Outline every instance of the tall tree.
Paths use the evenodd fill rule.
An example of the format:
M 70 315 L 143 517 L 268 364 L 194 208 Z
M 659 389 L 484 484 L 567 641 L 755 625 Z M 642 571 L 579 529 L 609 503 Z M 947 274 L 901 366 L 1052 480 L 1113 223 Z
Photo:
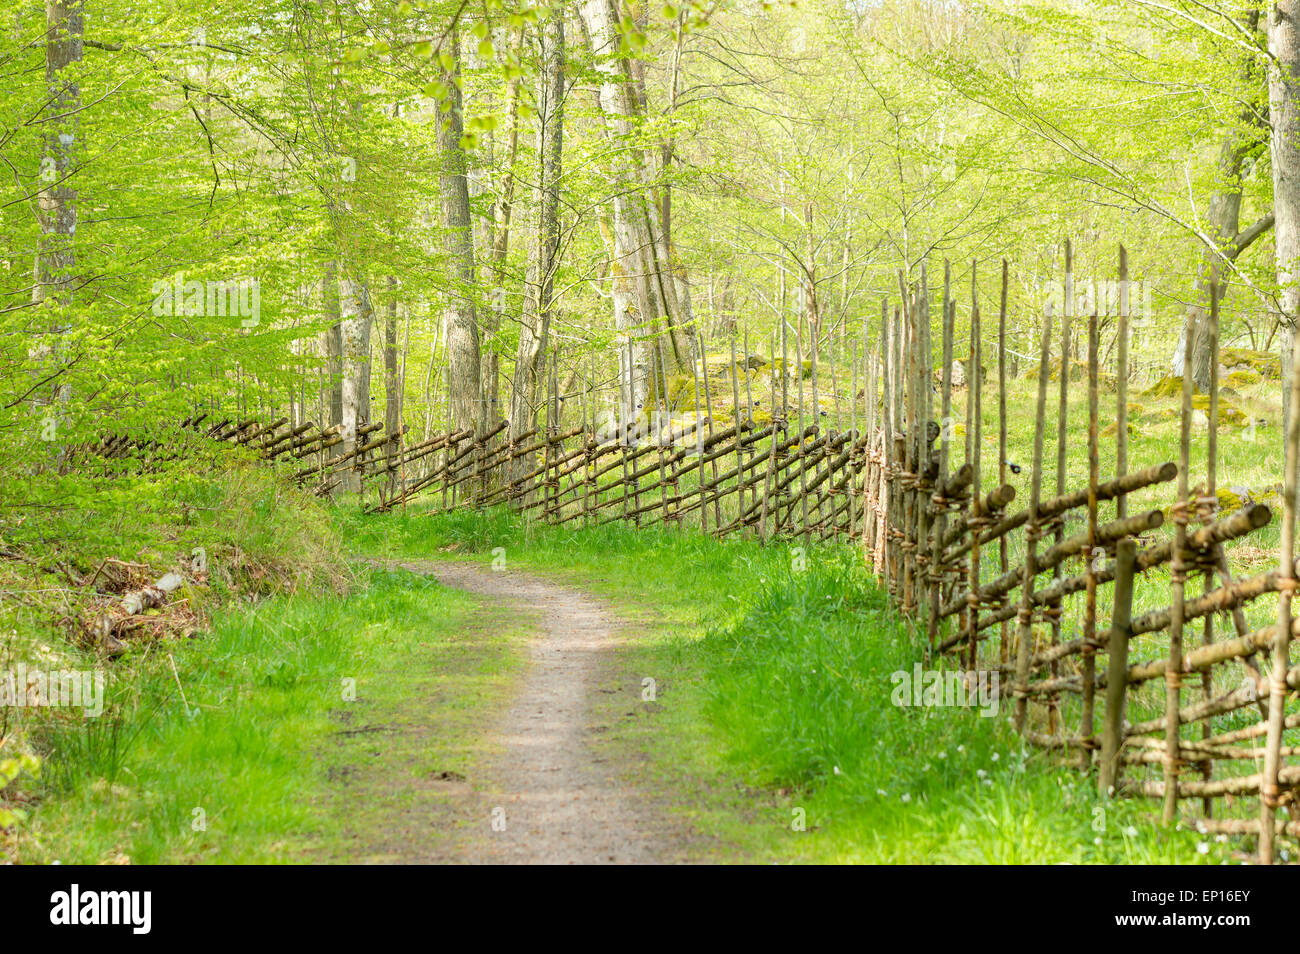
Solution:
M 634 413 L 640 413 L 654 387 L 656 369 L 669 374 L 689 360 L 691 352 L 677 296 L 661 224 L 661 209 L 656 207 L 643 149 L 635 131 L 643 116 L 643 104 L 620 42 L 629 29 L 615 0 L 584 0 L 582 12 L 597 70 L 602 77 L 597 99 L 606 119 L 606 132 L 611 141 L 611 179 L 613 215 L 611 272 L 616 289 L 620 281 L 628 282 L 634 291 L 635 307 L 622 311 L 615 300 L 615 326 L 621 337 L 631 339 L 632 358 L 625 363 L 623 388 Z
M 1283 434 L 1287 434 L 1291 414 L 1296 413 L 1289 400 L 1297 315 L 1300 310 L 1300 0 L 1275 0 L 1269 19 L 1269 50 L 1271 57 L 1269 88 L 1275 227 L 1275 255 L 1279 289 L 1278 304 L 1282 328 L 1284 388 Z
M 444 321 L 451 406 L 451 424 L 454 429 L 481 428 L 485 421 L 482 402 L 480 337 L 475 304 L 475 261 L 467 175 L 468 163 L 464 147 L 463 95 L 460 84 L 458 31 L 453 25 L 448 36 L 449 52 L 458 61 L 442 69 L 442 80 L 448 92 L 437 121 L 437 142 L 441 160 L 439 182 L 446 251 L 454 281 L 448 291 Z
M 384 335 L 385 414 L 384 412 L 385 433 L 395 434 L 402 424 L 402 395 L 405 383 L 401 375 L 398 339 L 398 283 L 395 277 L 389 276 L 388 281 Z
M 84 23 L 83 0 L 46 0 L 45 81 L 48 98 L 45 139 L 40 171 L 42 184 L 37 205 L 40 230 L 33 288 L 33 303 L 52 306 L 42 310 L 42 327 L 36 348 L 41 380 L 45 385 L 35 393 L 38 404 L 67 404 L 72 390 L 63 378 L 64 346 L 75 283 L 75 258 L 74 241 L 78 221 L 77 191 L 70 181 L 76 174 L 76 157 L 80 150 L 80 86 L 74 70 L 83 57 Z
M 345 273 L 340 284 L 341 319 L 340 326 L 342 377 L 342 422 L 343 449 L 345 453 L 354 451 L 361 439 L 357 429 L 366 422 L 370 406 L 369 383 L 370 342 L 373 319 L 373 311 L 368 288 L 365 282 L 354 275 Z M 344 471 L 340 486 L 343 491 L 354 493 L 361 490 L 359 470 L 349 465 Z
M 1188 308 L 1183 330 L 1172 360 L 1172 372 L 1180 377 L 1186 372 L 1184 355 L 1190 355 L 1192 362 L 1191 372 L 1195 387 L 1203 393 L 1211 387 L 1211 341 L 1208 331 L 1210 279 L 1220 262 L 1232 264 L 1273 225 L 1274 215 L 1271 209 L 1245 229 L 1241 229 L 1242 179 L 1245 162 L 1263 148 L 1267 125 L 1267 115 L 1250 91 L 1259 87 L 1260 57 L 1252 48 L 1241 55 L 1241 86 L 1248 96 L 1235 123 L 1224 131 L 1216 166 L 1217 187 L 1206 206 L 1204 217 L 1204 244 L 1196 280 L 1197 296 Z M 1253 38 L 1258 36 L 1260 12 L 1252 9 L 1235 21 L 1242 33 Z M 1190 347 L 1184 349 L 1184 339 L 1190 339 Z M 1227 284 L 1221 284 L 1221 293 L 1226 292 Z
M 509 56 L 512 72 L 508 81 L 506 100 L 506 130 L 504 154 L 501 158 L 501 180 L 493 205 L 491 260 L 492 279 L 494 284 L 492 306 L 483 323 L 483 340 L 493 342 L 486 356 L 483 371 L 483 399 L 489 420 L 495 421 L 499 415 L 500 397 L 500 355 L 495 343 L 506 308 L 506 267 L 509 254 L 516 185 L 514 167 L 518 157 L 519 131 L 519 103 L 524 72 L 516 66 L 522 48 L 523 28 L 521 24 L 511 35 Z
M 536 97 L 538 172 L 536 191 L 537 223 L 525 307 L 514 374 L 510 426 L 512 437 L 518 437 L 535 427 L 540 380 L 544 379 L 552 316 L 555 273 L 559 263 L 560 229 L 559 214 L 564 122 L 565 76 L 565 46 L 563 5 L 556 2 L 540 30 L 540 60 L 542 65 Z

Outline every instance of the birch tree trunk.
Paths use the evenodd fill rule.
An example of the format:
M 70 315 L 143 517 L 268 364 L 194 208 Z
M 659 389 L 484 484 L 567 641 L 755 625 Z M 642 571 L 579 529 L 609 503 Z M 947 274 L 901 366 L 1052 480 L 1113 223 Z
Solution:
M 511 437 L 516 438 L 535 427 L 538 384 L 543 377 L 549 340 L 555 270 L 559 260 L 559 194 L 562 171 L 563 105 L 565 89 L 563 7 L 557 3 L 550 17 L 541 26 L 541 57 L 542 71 L 537 90 L 537 139 L 539 166 L 536 191 L 537 219 L 536 246 L 529 277 L 524 320 L 521 327 L 513 385 L 510 422 Z M 520 460 L 518 466 L 525 468 L 528 462 Z
M 437 118 L 437 143 L 442 162 L 439 179 L 443 224 L 446 231 L 446 246 L 453 280 L 444 317 L 446 349 L 448 365 L 452 431 L 473 427 L 481 429 L 484 422 L 482 410 L 480 338 L 475 305 L 475 268 L 467 177 L 467 159 L 461 143 L 463 136 L 463 104 L 457 71 L 443 73 L 442 79 L 450 91 L 450 110 Z M 451 53 L 458 58 L 459 44 L 457 31 L 453 28 L 448 40 Z
M 1300 303 L 1300 0 L 1275 0 L 1269 19 L 1269 50 L 1272 58 L 1269 86 L 1275 229 L 1275 249 L 1282 337 L 1282 364 L 1284 380 L 1283 434 L 1287 434 L 1290 415 L 1296 411 L 1290 407 L 1290 380 L 1297 314 Z

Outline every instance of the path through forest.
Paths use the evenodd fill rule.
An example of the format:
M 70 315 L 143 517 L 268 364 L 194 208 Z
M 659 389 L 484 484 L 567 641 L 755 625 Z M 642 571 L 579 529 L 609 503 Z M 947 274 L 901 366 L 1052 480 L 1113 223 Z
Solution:
M 592 597 L 514 570 L 497 572 L 478 563 L 402 563 L 403 567 L 490 601 L 496 611 L 530 618 L 536 633 L 528 648 L 527 668 L 519 691 L 500 726 L 500 754 L 489 770 L 488 815 L 471 827 L 459 850 L 462 861 L 496 863 L 638 863 L 676 860 L 687 839 L 650 808 L 646 794 L 620 781 L 619 767 L 593 748 L 599 716 L 594 714 L 596 693 L 635 692 L 640 685 L 629 678 L 611 686 L 613 650 L 628 637 L 629 624 Z

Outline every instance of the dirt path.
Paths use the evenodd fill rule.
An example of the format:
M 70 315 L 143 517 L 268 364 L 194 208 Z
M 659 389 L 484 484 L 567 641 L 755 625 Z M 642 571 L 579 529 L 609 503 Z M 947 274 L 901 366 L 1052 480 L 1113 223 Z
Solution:
M 614 768 L 594 749 L 593 695 L 607 679 L 612 650 L 626 637 L 626 625 L 593 598 L 518 571 L 495 572 L 479 563 L 403 563 L 406 569 L 433 576 L 441 583 L 484 597 L 499 611 L 508 607 L 531 619 L 540 634 L 531 642 L 529 665 L 520 690 L 501 727 L 502 754 L 491 770 L 490 812 L 463 843 L 464 861 L 495 863 L 643 863 L 667 860 L 682 839 L 665 830 L 660 816 L 651 810 L 643 796 L 615 778 Z

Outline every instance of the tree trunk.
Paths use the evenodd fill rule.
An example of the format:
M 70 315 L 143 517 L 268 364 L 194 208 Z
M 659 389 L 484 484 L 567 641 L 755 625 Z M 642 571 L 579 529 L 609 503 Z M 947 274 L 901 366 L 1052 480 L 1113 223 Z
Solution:
M 367 286 L 351 276 L 345 276 L 340 284 L 340 294 L 342 319 L 340 323 L 342 378 L 342 448 L 345 453 L 353 451 L 358 443 L 357 428 L 367 422 L 370 401 L 369 388 L 370 335 L 373 313 Z M 357 493 L 361 488 L 359 472 L 353 467 L 354 460 L 343 473 L 339 488 L 344 492 Z
M 47 406 L 67 405 L 71 395 L 70 384 L 57 373 L 64 359 L 64 337 L 70 328 L 70 311 L 75 264 L 74 242 L 78 218 L 77 193 L 66 181 L 74 170 L 79 131 L 80 84 L 63 74 L 66 69 L 83 58 L 84 17 L 82 0 L 46 0 L 46 61 L 45 78 L 48 95 L 45 144 L 40 169 L 42 188 L 38 195 L 37 214 L 40 230 L 35 265 L 33 300 L 50 312 L 33 352 L 39 380 L 49 379 L 49 386 L 34 394 L 35 404 Z M 57 440 L 56 427 L 50 426 L 50 437 Z
M 401 425 L 402 402 L 401 398 L 404 381 L 399 380 L 398 329 L 398 307 L 397 278 L 390 276 L 388 280 L 388 298 L 385 322 L 384 351 L 385 386 L 385 434 L 396 434 Z
M 458 430 L 473 427 L 481 429 L 484 422 L 481 394 L 480 341 L 475 304 L 475 269 L 467 177 L 467 159 L 461 143 L 463 136 L 463 106 L 458 74 L 444 72 L 442 79 L 450 91 L 450 110 L 437 118 L 437 144 L 443 161 L 439 178 L 443 223 L 446 233 L 446 245 L 453 281 L 444 320 L 451 406 L 451 429 Z M 458 34 L 453 28 L 448 41 L 453 57 L 459 53 Z
M 1282 363 L 1284 379 L 1283 434 L 1288 433 L 1289 415 L 1296 412 L 1290 405 L 1291 354 L 1295 344 L 1295 326 L 1300 298 L 1300 0 L 1275 0 L 1269 21 L 1269 48 L 1272 59 L 1269 82 L 1275 229 L 1276 270 L 1280 290 L 1278 300 L 1282 333 Z
M 544 374 L 549 338 L 555 270 L 559 259 L 559 199 L 562 170 L 563 106 L 565 88 L 563 6 L 557 3 L 550 17 L 540 28 L 542 70 L 537 89 L 537 142 L 539 165 L 536 193 L 537 215 L 536 247 L 530 270 L 524 320 L 521 327 L 514 378 L 510 422 L 511 438 L 517 438 L 535 427 L 538 386 Z M 521 469 L 527 469 L 527 462 L 516 462 Z
M 1171 373 L 1180 377 L 1185 373 L 1185 354 L 1190 354 L 1192 362 L 1191 373 L 1195 388 L 1202 393 L 1208 392 L 1211 384 L 1211 366 L 1216 357 L 1211 352 L 1208 331 L 1210 282 L 1217 265 L 1234 262 L 1268 227 L 1272 219 L 1266 216 L 1243 232 L 1239 226 L 1242 200 L 1241 179 L 1245 159 L 1256 141 L 1233 129 L 1226 134 L 1221 144 L 1216 166 L 1217 180 L 1224 185 L 1211 198 L 1204 217 L 1207 235 L 1215 246 L 1203 248 L 1196 278 L 1196 299 L 1186 310 L 1184 325 L 1171 362 Z M 1249 54 L 1242 58 L 1242 73 L 1247 84 L 1253 84 L 1257 70 L 1256 57 Z M 1258 29 L 1259 13 L 1254 11 L 1238 23 L 1241 28 L 1253 33 Z M 1242 126 L 1248 126 L 1255 120 L 1252 111 L 1247 109 L 1239 116 Z M 1220 285 L 1220 295 L 1226 294 L 1226 285 Z M 1184 343 L 1190 340 L 1190 346 L 1184 351 Z
M 662 209 L 654 203 L 643 149 L 637 144 L 634 126 L 641 113 L 638 91 L 625 58 L 618 56 L 621 16 L 613 0 L 585 0 L 582 10 L 598 72 L 605 78 L 599 89 L 598 99 L 614 153 L 610 177 L 613 188 L 613 260 L 611 264 L 616 291 L 620 279 L 630 283 L 636 303 L 627 316 L 627 332 L 632 338 L 633 358 L 624 370 L 634 377 L 622 383 L 637 414 L 641 413 L 654 385 L 653 375 L 636 381 L 634 369 L 652 364 L 641 352 L 653 349 L 657 356 L 655 366 L 671 374 L 689 360 L 691 352 L 684 330 L 689 321 L 683 314 L 670 266 L 668 244 L 662 229 Z
M 321 334 L 320 349 L 324 367 L 325 377 L 321 393 L 321 411 L 328 419 L 321 427 L 334 426 L 342 423 L 342 366 L 341 362 L 342 348 L 340 307 L 337 262 L 328 262 L 322 284 L 322 306 L 329 324 Z
M 806 236 L 806 248 L 807 260 L 803 266 L 803 273 L 801 277 L 805 287 L 804 298 L 806 317 L 810 335 L 811 347 L 815 350 L 820 348 L 820 309 L 818 301 L 816 283 L 816 242 L 813 229 L 813 205 L 811 200 L 806 200 L 804 206 L 804 221 Z
M 514 166 L 518 155 L 519 127 L 519 103 L 522 79 L 517 75 L 507 83 L 507 127 L 505 153 L 502 159 L 502 179 L 493 209 L 491 260 L 493 288 L 493 306 L 484 318 L 483 337 L 488 349 L 483 359 L 483 397 L 487 419 L 494 422 L 500 417 L 500 389 L 499 352 L 496 346 L 496 339 L 506 307 L 506 266 L 509 250 L 515 190 Z M 523 26 L 512 32 L 510 46 L 512 57 L 517 61 L 522 48 Z

